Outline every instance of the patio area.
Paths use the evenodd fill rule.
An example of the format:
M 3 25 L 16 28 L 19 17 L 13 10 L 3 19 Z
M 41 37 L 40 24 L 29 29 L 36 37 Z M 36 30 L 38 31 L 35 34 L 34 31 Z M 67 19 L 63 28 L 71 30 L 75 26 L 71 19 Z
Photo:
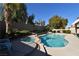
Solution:
M 45 51 L 41 51 L 40 47 L 41 48 L 39 45 L 40 44 L 28 42 L 22 42 L 18 40 L 15 40 L 11 42 L 12 48 L 9 54 L 8 55 L 8 51 L 4 50 L 1 50 L 0 52 L 0 56 L 49 56 Z M 42 48 L 43 48 L 43 47 L 42 46 Z

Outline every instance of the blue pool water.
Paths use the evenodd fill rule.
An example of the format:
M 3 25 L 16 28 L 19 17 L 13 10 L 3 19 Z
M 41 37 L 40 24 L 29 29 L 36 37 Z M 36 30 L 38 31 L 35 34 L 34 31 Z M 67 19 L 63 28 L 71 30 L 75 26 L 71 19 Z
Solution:
M 36 40 L 32 37 L 25 37 L 20 39 L 22 40 L 20 41 L 28 42 L 32 42 L 32 43 Z
M 42 43 L 47 46 L 50 47 L 63 47 L 67 45 L 68 43 L 68 41 L 64 39 L 64 35 L 51 34 L 46 34 L 41 36 L 40 35 L 41 43 Z

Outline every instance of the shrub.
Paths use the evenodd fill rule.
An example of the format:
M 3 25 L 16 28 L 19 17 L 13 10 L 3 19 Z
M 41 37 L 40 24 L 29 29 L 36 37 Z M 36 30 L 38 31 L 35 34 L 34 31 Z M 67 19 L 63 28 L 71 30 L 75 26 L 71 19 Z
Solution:
M 34 30 L 33 32 L 39 35 L 47 33 L 47 31 L 45 30 Z
M 26 30 L 22 30 L 20 31 L 16 31 L 15 34 L 18 35 L 28 35 L 32 34 L 30 31 Z
M 53 31 L 53 33 L 56 33 L 56 31 Z
M 60 31 L 57 31 L 57 33 L 60 33 Z
M 66 30 L 63 30 L 63 33 L 66 33 Z
M 67 30 L 66 33 L 71 33 L 71 31 L 69 30 Z
M 69 30 L 63 30 L 63 34 L 64 33 L 70 34 L 72 32 Z
M 34 32 L 38 34 L 38 35 L 42 34 L 42 30 L 35 30 Z
M 49 26 L 45 26 L 44 30 L 47 31 L 51 30 L 50 29 L 50 27 Z

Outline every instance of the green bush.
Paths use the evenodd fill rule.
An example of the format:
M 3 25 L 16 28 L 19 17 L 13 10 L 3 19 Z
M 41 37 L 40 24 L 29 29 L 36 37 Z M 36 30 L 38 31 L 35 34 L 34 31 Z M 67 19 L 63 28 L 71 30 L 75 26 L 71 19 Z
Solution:
M 69 30 L 67 30 L 67 33 L 71 33 L 71 31 Z
M 64 33 L 70 34 L 72 32 L 69 30 L 63 30 L 63 34 Z
M 66 33 L 66 30 L 63 30 L 63 33 Z
M 48 31 L 42 30 L 34 30 L 33 32 L 39 35 L 44 34 Z
M 42 31 L 40 30 L 36 30 L 33 32 L 39 34 L 37 35 L 42 34 Z
M 15 34 L 20 35 L 28 35 L 32 34 L 30 31 L 26 30 L 22 30 L 20 31 L 16 31 Z

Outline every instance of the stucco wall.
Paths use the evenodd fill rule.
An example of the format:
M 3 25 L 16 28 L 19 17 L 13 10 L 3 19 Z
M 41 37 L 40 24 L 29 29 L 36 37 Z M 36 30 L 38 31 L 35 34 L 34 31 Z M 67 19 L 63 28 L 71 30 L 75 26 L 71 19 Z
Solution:
M 77 29 L 77 33 L 79 34 L 79 29 Z
M 75 28 L 76 27 L 72 27 L 70 28 L 71 32 L 72 33 L 76 33 Z

